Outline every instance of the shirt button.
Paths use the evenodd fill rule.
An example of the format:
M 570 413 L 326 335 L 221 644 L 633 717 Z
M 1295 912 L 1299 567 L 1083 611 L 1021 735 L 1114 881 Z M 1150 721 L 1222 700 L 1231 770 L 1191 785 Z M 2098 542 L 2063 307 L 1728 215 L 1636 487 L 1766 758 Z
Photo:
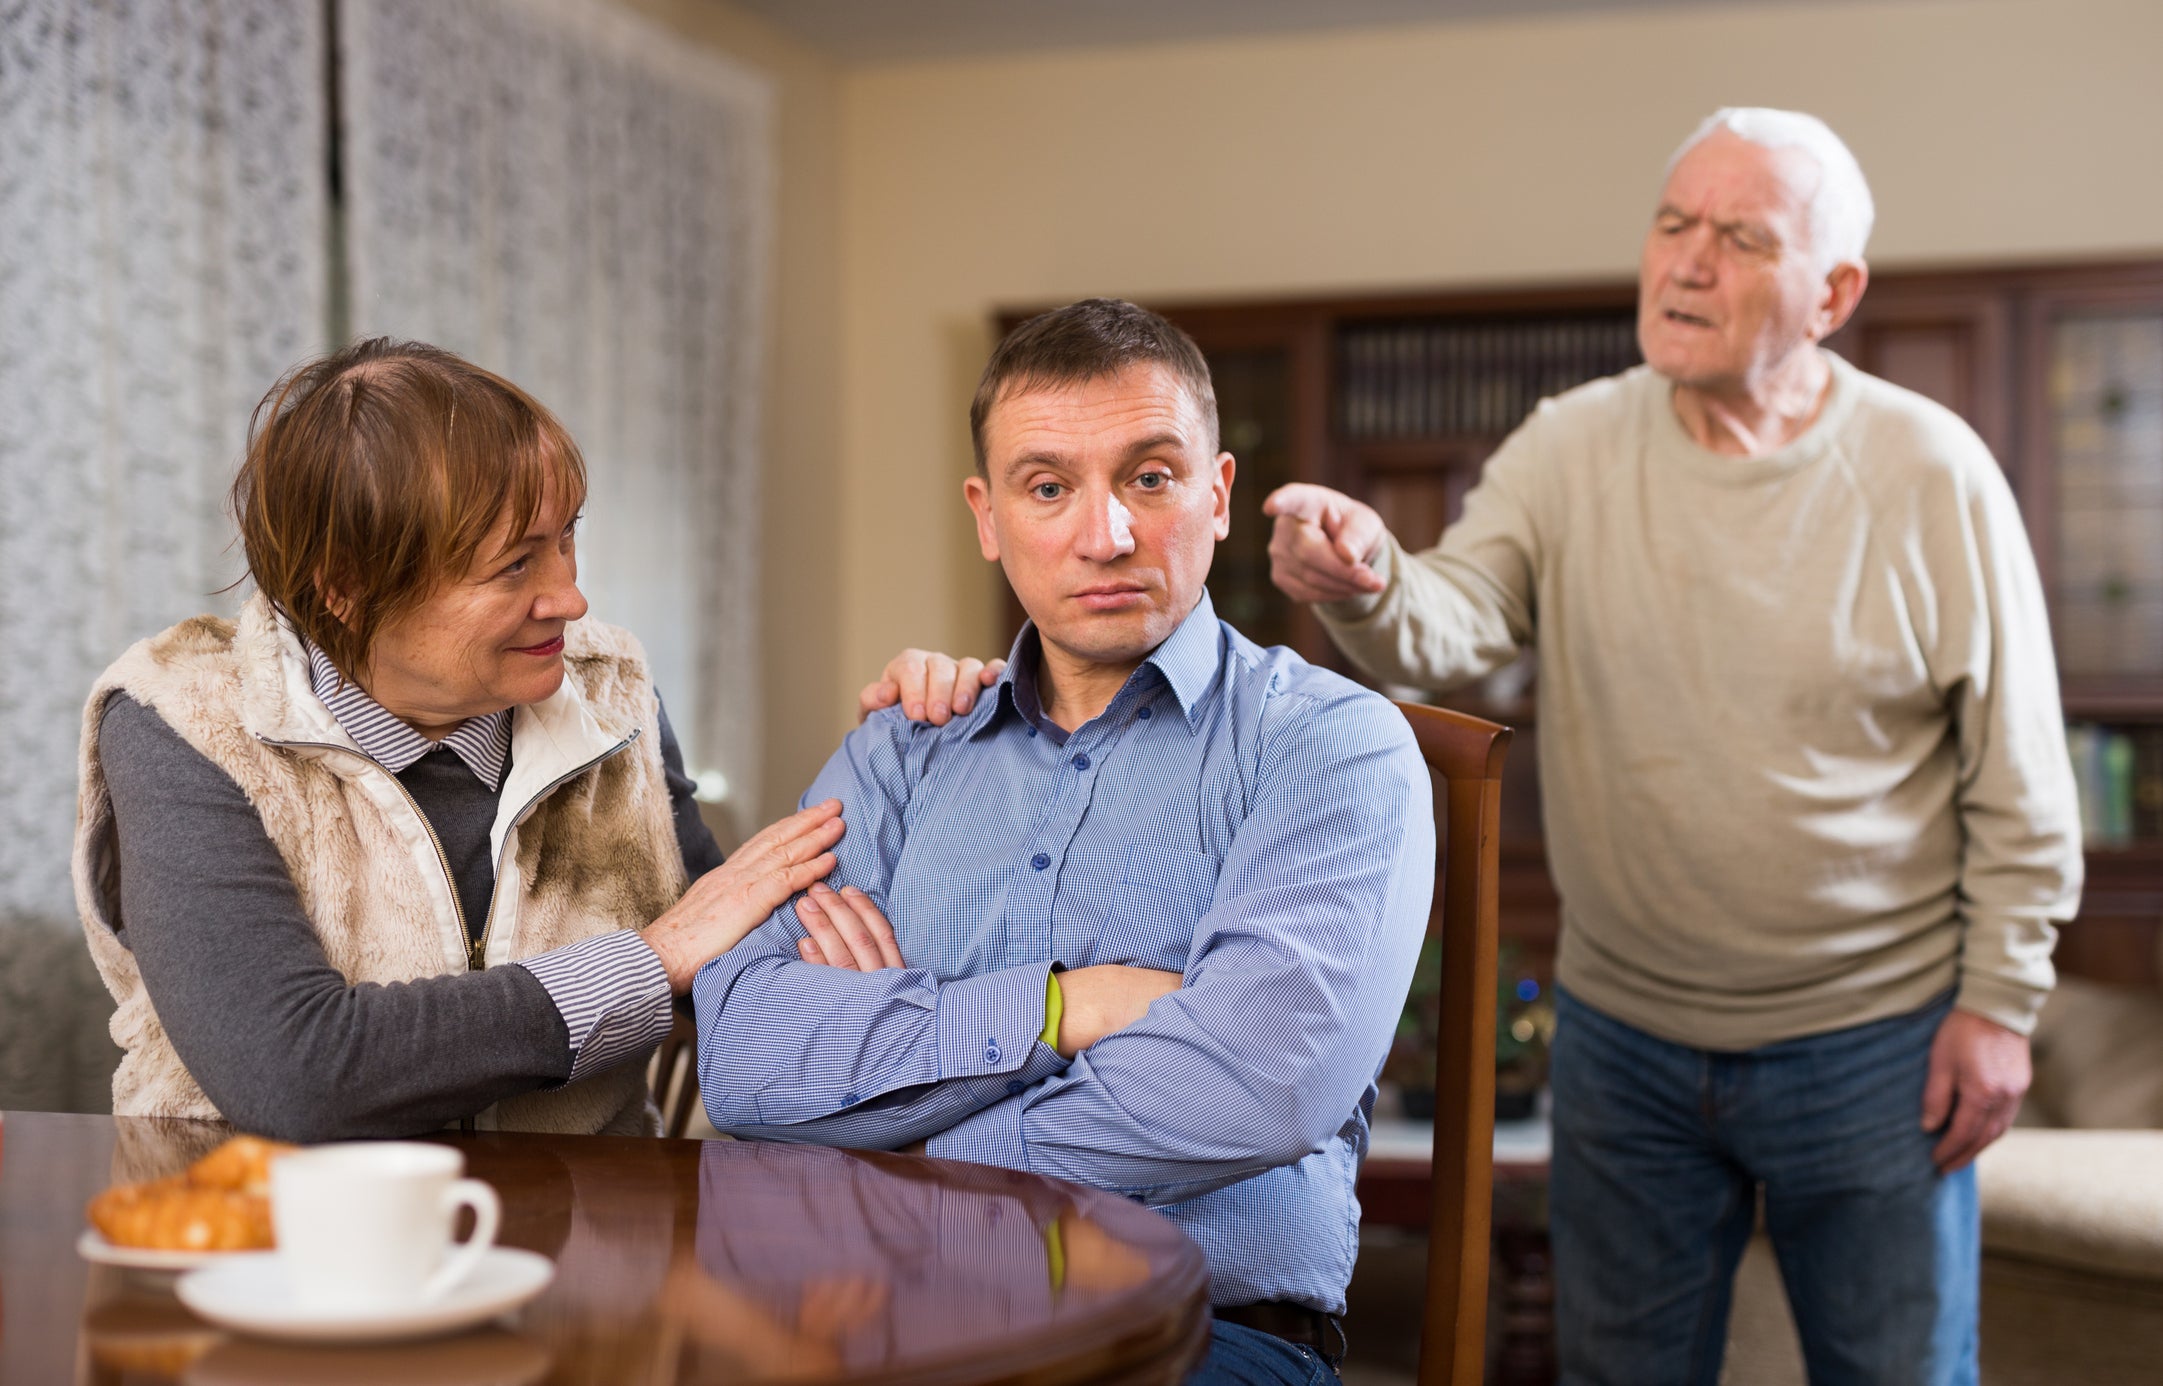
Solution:
M 1042 871 L 1048 867 L 1051 859 L 1048 854 L 1040 852 L 1031 857 L 1031 864 L 1035 870 Z
M 985 1053 L 985 1063 L 990 1064 L 997 1064 L 1001 1058 L 1001 1050 L 995 1039 L 987 1042 Z
M 1027 735 L 1032 738 L 1034 738 L 1038 735 L 1038 731 L 1036 727 L 1032 726 L 1027 729 Z
M 1143 720 L 1149 720 L 1153 714 L 1151 708 L 1144 706 L 1138 710 L 1137 715 L 1138 719 Z
M 860 1100 L 859 1094 L 853 1091 L 844 1094 L 841 1100 L 844 1107 L 856 1105 Z
M 1025 1086 L 1023 1082 L 1017 1079 L 1007 1081 L 1006 1090 L 1009 1096 L 1019 1095 L 1023 1091 Z
M 1078 755 L 1074 758 L 1073 765 L 1079 771 L 1086 771 L 1090 766 L 1091 762 L 1087 755 Z

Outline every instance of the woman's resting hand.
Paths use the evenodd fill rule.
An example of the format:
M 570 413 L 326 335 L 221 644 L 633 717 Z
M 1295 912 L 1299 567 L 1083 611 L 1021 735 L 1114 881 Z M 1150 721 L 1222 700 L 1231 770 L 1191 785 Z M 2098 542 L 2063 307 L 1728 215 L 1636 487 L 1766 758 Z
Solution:
M 694 882 L 679 901 L 644 930 L 642 936 L 661 959 L 675 994 L 685 994 L 698 970 L 762 924 L 777 907 L 835 870 L 836 858 L 830 850 L 844 834 L 840 801 L 830 799 L 777 821 L 752 837 L 723 863 Z

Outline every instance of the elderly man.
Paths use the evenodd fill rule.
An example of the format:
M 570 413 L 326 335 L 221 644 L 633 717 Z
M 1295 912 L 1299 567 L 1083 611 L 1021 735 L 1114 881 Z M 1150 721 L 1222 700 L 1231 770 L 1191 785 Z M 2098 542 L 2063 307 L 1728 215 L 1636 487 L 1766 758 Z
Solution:
M 807 795 L 842 800 L 848 825 L 832 887 L 815 887 L 696 978 L 701 1088 L 716 1126 L 744 1137 L 883 1147 L 925 1142 L 930 1154 L 1037 1171 L 1119 1191 L 1158 1208 L 1197 1240 L 1209 1260 L 1217 1319 L 1204 1381 L 1332 1381 L 1359 1215 L 1354 1186 L 1379 1069 L 1405 998 L 1432 897 L 1434 837 L 1430 783 L 1404 720 L 1385 700 L 1282 649 L 1260 649 L 1216 618 L 1203 584 L 1229 521 L 1234 458 L 1219 450 L 1213 389 L 1200 351 L 1171 324 L 1130 304 L 1091 299 L 1034 319 L 1011 334 L 988 364 L 971 413 L 978 472 L 964 484 L 984 556 L 999 562 L 1030 617 L 1000 678 L 969 713 L 931 727 L 885 709 L 851 733 Z
M 2030 1077 L 2026 1035 L 2052 980 L 2054 925 L 2075 913 L 2081 870 L 2077 816 L 2039 578 L 2008 485 L 1979 439 L 1948 411 L 1855 369 L 1819 347 L 1863 295 L 1872 200 L 1850 151 L 1814 117 L 1752 108 L 1717 112 L 1675 154 L 1642 250 L 1638 333 L 1647 365 L 1548 401 L 1500 448 L 1437 548 L 1410 556 L 1366 505 L 1315 486 L 1287 486 L 1268 499 L 1276 584 L 1317 609 L 1340 646 L 1380 678 L 1439 688 L 1482 676 L 1529 646 L 1538 649 L 1540 765 L 1550 859 L 1563 901 L 1552 1202 L 1560 1354 L 1568 1381 L 1714 1382 L 1719 1370 L 1732 1277 L 1761 1199 L 1814 1382 L 1973 1382 L 1979 1234 L 1971 1159 L 2009 1125 Z

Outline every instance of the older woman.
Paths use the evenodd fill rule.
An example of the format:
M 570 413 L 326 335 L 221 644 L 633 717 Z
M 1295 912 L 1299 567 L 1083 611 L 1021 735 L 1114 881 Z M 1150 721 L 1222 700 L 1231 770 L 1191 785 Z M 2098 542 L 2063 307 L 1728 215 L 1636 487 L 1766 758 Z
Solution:
M 226 1118 L 247 1129 L 300 1140 L 417 1132 L 461 1120 L 499 1129 L 632 1133 L 657 1129 L 641 1065 L 696 971 L 832 867 L 841 805 L 819 803 L 765 828 L 726 862 L 697 814 L 675 740 L 635 639 L 586 616 L 576 582 L 575 523 L 587 488 L 578 448 L 549 412 L 510 383 L 437 348 L 370 340 L 295 370 L 259 405 L 234 498 L 254 592 L 235 621 L 198 617 L 131 647 L 96 683 L 85 713 L 74 880 L 91 952 L 118 1005 L 111 1032 L 126 1052 L 113 1083 L 117 1115 Z

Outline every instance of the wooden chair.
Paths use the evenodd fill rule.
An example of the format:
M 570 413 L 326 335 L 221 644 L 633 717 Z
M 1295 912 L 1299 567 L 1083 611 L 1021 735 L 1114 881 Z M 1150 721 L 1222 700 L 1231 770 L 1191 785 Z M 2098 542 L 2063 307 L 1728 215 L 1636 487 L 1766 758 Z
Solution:
M 654 1099 L 664 1116 L 664 1135 L 671 1137 L 683 1137 L 699 1096 L 696 1050 L 696 1026 L 686 1003 L 680 1002 L 674 1008 L 672 1029 L 655 1053 L 649 1073 L 649 1080 Z
M 1428 1273 L 1418 1370 L 1419 1386 L 1476 1386 L 1483 1378 L 1490 1247 L 1494 1106 L 1494 1049 L 1497 995 L 1499 821 L 1503 763 L 1513 733 L 1498 724 L 1438 708 L 1399 703 L 1435 780 L 1439 875 L 1429 926 L 1441 944 L 1440 1023 L 1437 1042 Z

